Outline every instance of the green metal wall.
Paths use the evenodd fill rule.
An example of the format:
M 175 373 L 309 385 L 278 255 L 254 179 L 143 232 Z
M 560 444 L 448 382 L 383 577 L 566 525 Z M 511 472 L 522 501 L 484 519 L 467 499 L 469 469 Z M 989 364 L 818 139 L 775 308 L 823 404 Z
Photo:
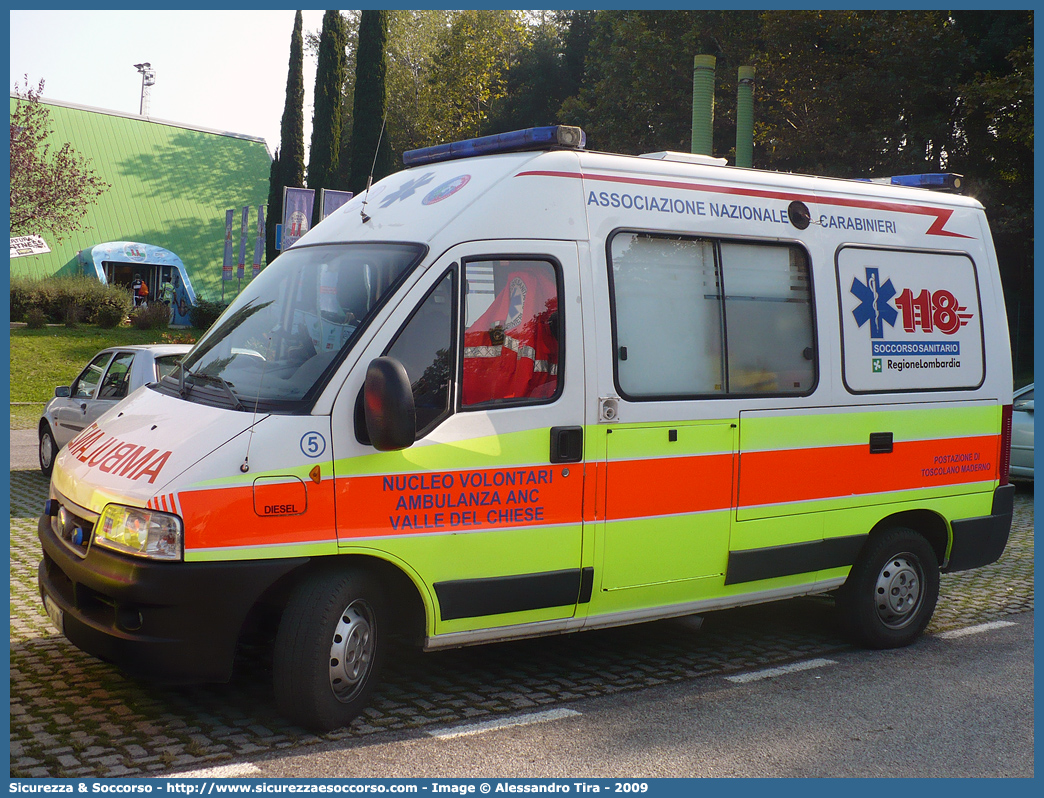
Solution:
M 11 276 L 43 277 L 77 272 L 77 251 L 107 241 L 132 241 L 160 246 L 177 254 L 186 266 L 198 297 L 211 300 L 220 299 L 225 217 L 227 208 L 236 208 L 234 230 L 235 253 L 238 258 L 242 206 L 251 205 L 249 242 L 246 259 L 246 273 L 249 278 L 254 242 L 257 206 L 267 203 L 271 157 L 262 139 L 182 127 L 168 123 L 93 109 L 44 102 L 50 110 L 55 148 L 68 141 L 76 152 L 91 159 L 91 168 L 112 187 L 91 207 L 79 230 L 58 243 L 47 231 L 28 231 L 42 234 L 53 252 L 11 260 Z M 226 286 L 226 299 L 235 293 L 236 280 Z

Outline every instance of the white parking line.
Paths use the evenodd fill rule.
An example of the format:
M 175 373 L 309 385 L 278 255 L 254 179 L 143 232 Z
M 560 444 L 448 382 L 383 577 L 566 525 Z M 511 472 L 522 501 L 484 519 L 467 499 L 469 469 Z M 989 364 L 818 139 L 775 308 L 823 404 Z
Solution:
M 446 739 L 475 734 L 511 727 L 553 721 L 582 714 L 571 709 L 552 709 L 524 715 L 476 723 L 442 728 L 427 731 L 428 735 L 441 739 Z
M 938 637 L 946 639 L 952 639 L 1002 628 L 1017 625 L 1013 622 L 1007 621 L 994 621 L 945 632 L 938 634 Z
M 838 664 L 834 660 L 819 658 L 806 661 L 793 663 L 788 665 L 724 677 L 735 683 L 745 683 L 786 674 Z
M 256 774 L 261 772 L 258 767 L 250 763 L 241 763 L 197 770 L 170 774 L 163 774 L 162 778 L 236 778 Z

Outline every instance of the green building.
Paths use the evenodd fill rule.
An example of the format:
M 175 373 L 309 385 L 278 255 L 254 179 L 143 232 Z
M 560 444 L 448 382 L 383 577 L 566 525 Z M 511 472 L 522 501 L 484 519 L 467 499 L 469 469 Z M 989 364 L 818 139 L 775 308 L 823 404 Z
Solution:
M 234 265 L 240 260 L 242 208 L 250 207 L 243 285 L 251 279 L 258 209 L 267 202 L 271 157 L 264 139 L 66 103 L 42 100 L 50 111 L 53 142 L 70 144 L 76 152 L 90 159 L 90 166 L 110 187 L 89 210 L 78 230 L 58 242 L 45 231 L 29 231 L 43 235 L 50 253 L 11 257 L 11 275 L 38 278 L 69 274 L 86 274 L 127 286 L 138 275 L 148 283 L 151 297 L 156 297 L 165 278 L 184 285 L 190 301 L 199 298 L 216 301 L 222 298 L 222 269 L 226 235 L 226 211 L 234 208 L 233 241 Z M 226 301 L 235 295 L 240 284 L 234 267 L 231 281 L 223 282 Z

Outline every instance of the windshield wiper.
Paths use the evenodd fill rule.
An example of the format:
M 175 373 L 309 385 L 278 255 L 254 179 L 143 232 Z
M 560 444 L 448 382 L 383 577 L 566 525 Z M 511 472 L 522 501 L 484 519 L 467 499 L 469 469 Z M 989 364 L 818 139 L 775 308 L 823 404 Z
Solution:
M 200 372 L 194 372 L 183 367 L 181 374 L 181 380 L 180 395 L 185 400 L 191 392 L 193 386 L 185 384 L 185 377 L 186 373 L 192 378 L 204 381 L 218 384 L 225 392 L 232 402 L 234 410 L 243 411 L 245 407 L 234 392 L 230 383 L 223 378 L 217 375 L 213 375 Z

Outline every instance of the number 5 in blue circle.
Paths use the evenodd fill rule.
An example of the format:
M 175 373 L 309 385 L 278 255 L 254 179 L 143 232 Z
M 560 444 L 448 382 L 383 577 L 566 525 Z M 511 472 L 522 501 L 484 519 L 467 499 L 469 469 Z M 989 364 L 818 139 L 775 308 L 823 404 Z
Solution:
M 313 431 L 305 433 L 300 442 L 300 447 L 302 451 L 307 457 L 314 458 L 320 457 L 325 451 L 326 445 L 325 439 L 321 433 Z

